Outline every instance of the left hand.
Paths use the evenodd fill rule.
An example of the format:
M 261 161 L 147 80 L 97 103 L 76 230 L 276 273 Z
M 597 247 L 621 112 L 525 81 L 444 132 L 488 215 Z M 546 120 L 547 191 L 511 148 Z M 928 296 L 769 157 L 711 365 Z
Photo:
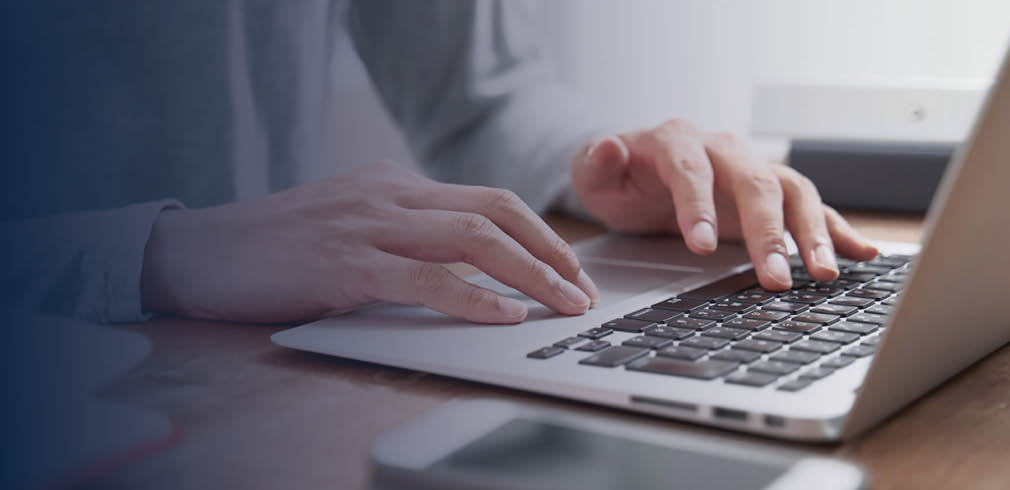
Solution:
M 787 166 L 767 163 L 749 153 L 738 139 L 728 134 L 704 133 L 683 120 L 674 119 L 653 128 L 621 134 L 589 142 L 574 158 L 572 164 L 573 186 L 582 204 L 588 212 L 611 228 L 631 232 L 670 232 L 682 234 L 688 247 L 695 253 L 708 254 L 715 251 L 719 237 L 744 240 L 762 286 L 773 291 L 791 288 L 791 278 L 784 233 L 788 227 L 798 245 L 801 256 L 811 276 L 820 281 L 832 281 L 839 275 L 835 253 L 857 260 L 869 260 L 877 254 L 876 248 L 852 229 L 835 210 L 823 204 L 815 187 L 810 180 Z

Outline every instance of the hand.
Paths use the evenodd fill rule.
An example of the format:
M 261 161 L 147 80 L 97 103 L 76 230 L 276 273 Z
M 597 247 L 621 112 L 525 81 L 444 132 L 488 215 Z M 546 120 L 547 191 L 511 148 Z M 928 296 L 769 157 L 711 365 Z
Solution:
M 718 237 L 743 238 L 762 286 L 774 290 L 788 289 L 792 284 L 783 232 L 787 226 L 798 245 L 801 257 L 811 276 L 820 281 L 832 281 L 839 275 L 834 253 L 857 260 L 869 260 L 877 254 L 876 248 L 852 229 L 835 210 L 823 204 L 814 185 L 804 176 L 784 165 L 767 164 L 749 153 L 733 135 L 703 133 L 684 121 L 671 120 L 654 128 L 617 135 L 587 143 L 572 161 L 572 176 L 574 189 L 586 210 L 611 228 L 631 232 L 673 232 L 682 234 L 688 247 L 697 254 L 709 254 L 716 250 Z
M 424 305 L 441 312 L 479 323 L 514 323 L 522 321 L 528 312 L 523 303 L 461 280 L 439 263 L 467 262 L 558 312 L 571 315 L 584 313 L 600 295 L 570 247 L 513 193 L 504 190 L 437 183 L 391 163 L 377 162 L 344 176 L 276 193 L 260 200 L 197 210 L 166 211 L 157 219 L 145 252 L 142 279 L 142 297 L 145 310 L 214 319 L 260 322 L 281 322 L 314 318 L 378 300 Z

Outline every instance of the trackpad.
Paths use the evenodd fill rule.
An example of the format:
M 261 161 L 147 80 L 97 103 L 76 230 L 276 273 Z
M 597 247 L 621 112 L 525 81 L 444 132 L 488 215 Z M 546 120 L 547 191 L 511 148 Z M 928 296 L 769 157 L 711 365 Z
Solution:
M 676 282 L 697 274 L 697 272 L 691 272 L 676 270 L 647 267 L 640 267 L 584 262 L 583 267 L 597 285 L 601 292 L 600 305 L 610 305 L 646 292 L 650 290 Z

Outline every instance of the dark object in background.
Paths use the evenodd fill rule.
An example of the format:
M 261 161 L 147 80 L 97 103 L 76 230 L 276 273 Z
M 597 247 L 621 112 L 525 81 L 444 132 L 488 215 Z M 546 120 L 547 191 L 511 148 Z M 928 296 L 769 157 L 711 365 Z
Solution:
M 922 213 L 926 211 L 955 148 L 952 144 L 895 143 L 793 140 L 788 160 L 792 167 L 809 178 L 816 184 L 824 202 L 837 208 L 882 211 Z

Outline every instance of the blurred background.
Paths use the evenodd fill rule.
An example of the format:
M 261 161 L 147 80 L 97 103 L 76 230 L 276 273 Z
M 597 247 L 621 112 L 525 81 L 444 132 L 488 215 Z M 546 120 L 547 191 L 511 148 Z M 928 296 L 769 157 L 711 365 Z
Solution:
M 960 117 L 948 117 L 945 126 L 912 127 L 900 136 L 926 142 L 941 132 L 946 140 L 959 140 L 968 132 L 971 116 L 992 78 L 1010 36 L 1010 2 L 1003 0 L 850 0 L 843 2 L 813 2 L 802 0 L 626 0 L 619 3 L 599 0 L 563 0 L 543 2 L 547 38 L 564 79 L 588 94 L 623 127 L 632 128 L 652 124 L 674 116 L 687 118 L 700 127 L 751 136 L 760 117 L 753 112 L 759 87 L 815 86 L 914 89 L 957 94 L 955 111 Z M 384 157 L 408 163 L 412 158 L 375 98 L 348 39 L 342 39 L 334 75 L 335 103 L 346 118 L 335 117 L 331 153 L 344 167 Z M 788 135 L 779 134 L 754 140 L 757 148 L 770 156 L 784 156 Z M 306 179 L 322 176 L 333 170 L 324 166 L 306 170 Z M 896 136 L 877 129 L 882 139 L 902 139 Z M 821 118 L 833 118 L 828 114 L 813 114 Z

